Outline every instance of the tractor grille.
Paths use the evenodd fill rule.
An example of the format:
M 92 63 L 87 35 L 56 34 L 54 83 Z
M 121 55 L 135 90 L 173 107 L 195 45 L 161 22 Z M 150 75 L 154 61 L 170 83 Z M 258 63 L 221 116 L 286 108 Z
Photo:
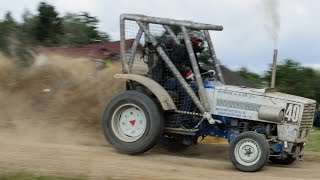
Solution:
M 302 128 L 308 128 L 308 129 L 312 128 L 314 117 L 315 112 L 316 104 L 309 104 L 305 105 L 302 118 L 300 126 L 300 130 Z
M 314 116 L 315 112 L 316 104 L 306 104 L 304 107 L 304 109 L 301 122 L 300 124 L 299 133 L 300 133 L 299 136 L 300 139 L 304 139 L 304 138 L 308 137 L 308 136 L 313 125 Z

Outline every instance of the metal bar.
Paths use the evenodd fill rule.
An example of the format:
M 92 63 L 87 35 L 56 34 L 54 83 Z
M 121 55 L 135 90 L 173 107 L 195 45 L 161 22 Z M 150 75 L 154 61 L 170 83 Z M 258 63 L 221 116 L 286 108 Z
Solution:
M 122 71 L 124 73 L 128 73 L 129 71 L 128 63 L 126 54 L 126 50 L 125 33 L 125 20 L 123 16 L 120 16 L 120 50 L 121 54 L 120 52 L 120 57 L 122 61 L 122 68 L 123 66 Z
M 192 66 L 193 70 L 194 75 L 195 73 L 195 78 L 198 86 L 198 90 L 200 98 L 201 101 L 203 106 L 204 106 L 206 111 L 209 111 L 210 107 L 209 106 L 208 99 L 205 92 L 203 83 L 200 72 L 196 57 L 194 53 L 192 45 L 186 27 L 182 26 L 181 28 L 184 36 L 184 39 L 187 49 Z
M 223 26 L 214 25 L 202 23 L 198 23 L 190 21 L 181 20 L 177 20 L 165 18 L 154 17 L 142 15 L 134 14 L 123 14 L 122 13 L 121 18 L 129 20 L 139 21 L 149 23 L 159 24 L 166 25 L 172 25 L 183 26 L 191 28 L 197 30 L 212 30 L 221 31 L 223 30 Z
M 142 29 L 140 28 L 132 45 L 130 54 L 129 59 L 129 71 L 131 74 L 133 64 L 134 62 L 136 52 L 137 48 L 138 45 L 143 33 Z
M 138 21 L 137 22 L 147 36 L 154 47 L 156 47 L 156 49 L 159 55 L 164 61 L 172 72 L 175 77 L 186 91 L 193 101 L 200 111 L 201 113 L 205 113 L 206 111 L 205 109 L 198 98 L 195 93 L 184 79 L 180 73 L 167 55 L 165 51 L 161 48 L 163 47 L 158 46 L 158 42 L 156 40 L 150 32 L 142 22 Z
M 185 114 L 197 116 L 202 117 L 204 117 L 204 115 L 199 113 L 186 111 L 178 110 L 174 110 L 173 112 L 181 114 Z
M 210 50 L 213 60 L 217 73 L 219 81 L 223 83 L 224 85 L 225 83 L 224 78 L 220 67 L 220 63 L 216 56 L 216 55 L 213 45 L 210 35 L 208 30 L 204 30 L 204 33 L 206 37 L 208 44 L 208 46 Z
M 170 26 L 165 25 L 163 26 L 166 30 L 172 37 L 176 44 L 180 44 L 180 42 L 178 38 L 175 34 L 170 27 Z
M 179 134 L 186 135 L 194 136 L 199 130 L 197 129 L 191 129 L 175 128 L 165 127 L 164 130 L 164 132 Z
M 149 41 L 149 39 L 145 34 L 144 38 L 145 36 L 145 43 L 146 45 Z M 150 28 L 148 23 L 144 23 L 145 26 L 148 31 Z

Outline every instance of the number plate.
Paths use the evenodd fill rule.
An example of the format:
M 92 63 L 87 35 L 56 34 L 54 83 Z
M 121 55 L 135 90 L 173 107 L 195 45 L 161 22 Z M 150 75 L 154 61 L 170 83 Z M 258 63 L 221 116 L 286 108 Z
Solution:
M 289 123 L 298 123 L 299 121 L 300 116 L 301 112 L 301 106 L 297 104 L 294 104 L 288 103 L 286 108 L 285 117 L 285 121 Z

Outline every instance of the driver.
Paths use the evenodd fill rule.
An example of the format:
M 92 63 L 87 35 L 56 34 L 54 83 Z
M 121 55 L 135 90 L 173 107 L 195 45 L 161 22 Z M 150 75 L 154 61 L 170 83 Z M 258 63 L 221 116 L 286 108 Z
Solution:
M 168 53 L 169 57 L 183 77 L 184 77 L 188 80 L 192 80 L 193 78 L 193 74 L 191 70 L 192 68 L 191 63 L 187 49 L 184 41 L 182 39 L 181 44 L 176 44 L 172 45 L 171 52 Z M 188 34 L 197 60 L 198 58 L 198 54 L 200 54 L 204 49 L 204 43 L 205 37 L 203 33 L 199 31 L 191 31 Z M 200 68 L 200 74 L 201 73 L 207 72 L 206 71 Z M 173 77 L 173 74 L 169 76 Z M 200 67 L 199 64 L 197 65 Z M 198 59 L 197 62 L 198 64 Z
M 184 40 L 179 44 L 170 44 L 171 46 L 170 48 L 166 47 L 168 55 L 171 60 L 175 66 L 181 74 L 186 80 L 195 93 L 198 94 L 198 88 L 194 80 L 194 75 L 192 69 L 191 63 L 187 49 Z M 184 89 L 177 79 L 173 75 L 171 72 L 166 72 L 164 77 L 164 81 L 163 85 L 166 90 L 174 91 L 178 94 L 179 98 L 178 107 L 183 111 L 187 111 L 192 112 L 195 110 L 195 106 L 191 98 Z M 188 33 L 197 61 L 200 73 L 208 72 L 200 68 L 198 61 L 198 54 L 204 50 L 204 43 L 205 37 L 202 32 L 198 31 L 192 31 Z M 190 124 L 191 118 L 180 114 L 179 117 L 183 117 L 184 124 Z

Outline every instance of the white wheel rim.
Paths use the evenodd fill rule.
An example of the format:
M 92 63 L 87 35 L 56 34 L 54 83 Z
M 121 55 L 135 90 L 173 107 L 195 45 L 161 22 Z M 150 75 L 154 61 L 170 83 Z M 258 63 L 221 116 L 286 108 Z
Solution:
M 117 108 L 113 114 L 111 123 L 112 129 L 116 137 L 125 142 L 132 142 L 136 141 L 140 138 L 141 138 L 145 131 L 146 130 L 147 122 L 145 115 L 145 114 L 142 109 L 137 106 L 133 104 L 125 104 Z
M 251 166 L 257 163 L 261 157 L 261 150 L 257 142 L 252 139 L 242 139 L 242 140 L 238 142 L 234 150 L 235 157 L 238 163 L 245 166 Z

